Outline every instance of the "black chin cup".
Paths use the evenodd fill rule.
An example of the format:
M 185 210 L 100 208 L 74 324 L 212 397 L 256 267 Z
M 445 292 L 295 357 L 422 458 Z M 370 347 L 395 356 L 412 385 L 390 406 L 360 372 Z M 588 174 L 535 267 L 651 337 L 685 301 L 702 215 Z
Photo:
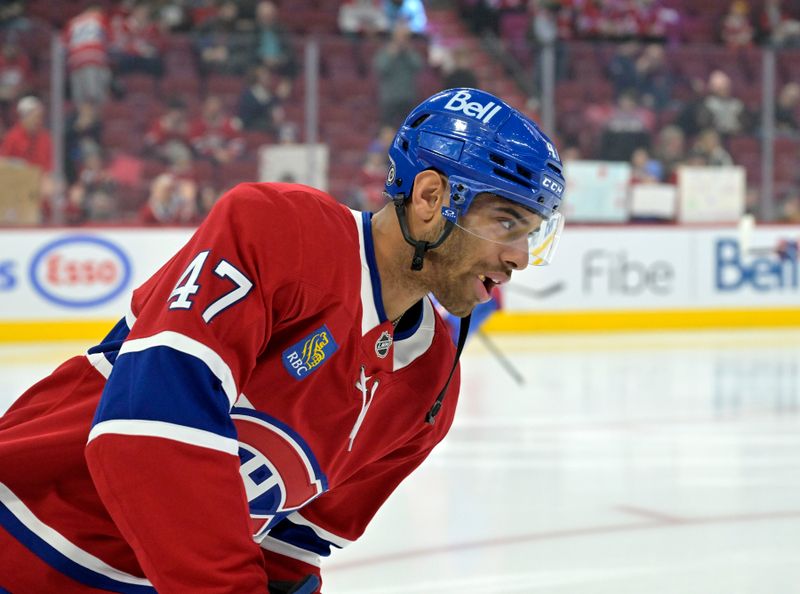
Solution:
M 411 265 L 411 270 L 418 271 L 423 269 L 425 252 L 439 247 L 447 238 L 455 226 L 454 221 L 446 220 L 444 229 L 439 237 L 436 241 L 432 242 L 417 240 L 411 237 L 407 222 L 405 204 L 406 200 L 404 194 L 398 194 L 393 200 L 401 231 L 406 242 L 414 248 L 414 254 Z

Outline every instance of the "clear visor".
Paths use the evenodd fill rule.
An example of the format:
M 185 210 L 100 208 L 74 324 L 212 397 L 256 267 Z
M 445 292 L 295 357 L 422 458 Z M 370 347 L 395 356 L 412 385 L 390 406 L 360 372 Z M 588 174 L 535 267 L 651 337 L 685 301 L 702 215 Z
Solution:
M 500 208 L 488 213 L 481 213 L 489 216 L 477 216 L 471 211 L 466 215 L 455 220 L 455 225 L 464 231 L 486 241 L 528 250 L 528 266 L 541 266 L 549 264 L 555 255 L 564 225 L 564 218 L 561 213 L 555 213 L 547 220 L 527 211 L 522 216 L 517 208 L 512 211 Z

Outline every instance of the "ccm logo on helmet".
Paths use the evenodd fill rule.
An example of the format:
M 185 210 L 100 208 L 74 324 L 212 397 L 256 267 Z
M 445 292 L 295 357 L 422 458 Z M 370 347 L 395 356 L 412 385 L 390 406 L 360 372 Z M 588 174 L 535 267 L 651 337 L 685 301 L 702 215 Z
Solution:
M 450 111 L 462 112 L 466 115 L 480 120 L 487 125 L 491 118 L 501 110 L 501 106 L 492 101 L 485 105 L 477 101 L 469 102 L 471 98 L 471 93 L 464 91 L 458 91 L 447 103 L 443 108 Z
M 564 191 L 564 185 L 560 183 L 545 175 L 542 175 L 542 187 L 547 189 L 557 196 L 561 196 Z

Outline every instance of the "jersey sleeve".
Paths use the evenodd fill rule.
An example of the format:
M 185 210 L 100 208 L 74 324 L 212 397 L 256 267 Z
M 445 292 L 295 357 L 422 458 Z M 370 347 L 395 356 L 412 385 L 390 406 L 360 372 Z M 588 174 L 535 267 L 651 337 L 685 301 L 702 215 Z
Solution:
M 363 467 L 347 479 L 301 509 L 291 514 L 271 529 L 268 535 L 261 543 L 264 559 L 269 575 L 279 579 L 296 581 L 311 573 L 317 574 L 322 582 L 321 570 L 323 559 L 328 558 L 335 549 L 342 549 L 360 537 L 375 514 L 402 481 L 424 461 L 436 445 L 443 439 L 452 423 L 459 386 L 459 374 L 455 374 L 449 387 L 445 407 L 433 427 L 425 426 L 416 437 L 397 449 Z
M 86 455 L 90 473 L 102 501 L 127 542 L 131 545 L 146 575 L 159 593 L 267 592 L 267 577 L 258 545 L 253 541 L 245 489 L 239 474 L 238 444 L 230 410 L 268 341 L 276 318 L 290 315 L 296 289 L 290 272 L 304 263 L 290 248 L 302 237 L 302 230 L 281 204 L 258 186 L 239 186 L 222 198 L 189 242 L 159 272 L 134 293 L 130 328 L 123 328 L 117 351 L 101 353 L 111 367 L 89 436 Z

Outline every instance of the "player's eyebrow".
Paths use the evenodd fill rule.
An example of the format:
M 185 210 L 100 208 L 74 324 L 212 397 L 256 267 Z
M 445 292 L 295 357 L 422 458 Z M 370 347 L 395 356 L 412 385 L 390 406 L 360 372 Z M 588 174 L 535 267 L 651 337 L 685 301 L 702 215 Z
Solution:
M 496 205 L 492 208 L 496 211 L 503 212 L 512 216 L 519 221 L 527 221 L 526 217 L 522 214 L 516 209 L 510 206 Z

